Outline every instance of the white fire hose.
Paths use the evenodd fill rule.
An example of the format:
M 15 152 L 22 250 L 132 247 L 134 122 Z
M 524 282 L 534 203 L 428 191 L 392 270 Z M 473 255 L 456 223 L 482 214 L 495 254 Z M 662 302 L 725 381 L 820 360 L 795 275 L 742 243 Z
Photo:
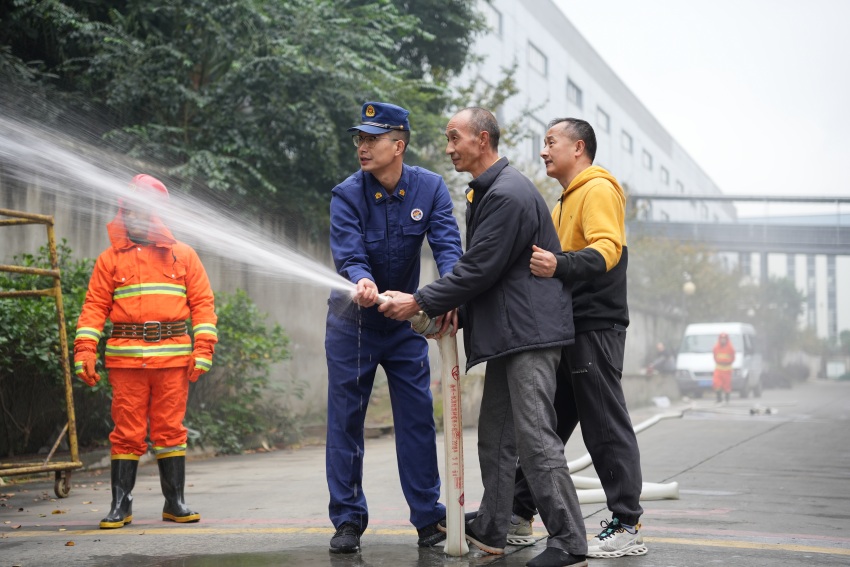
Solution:
M 437 339 L 441 360 L 441 379 L 443 403 L 444 444 L 446 469 L 443 478 L 446 494 L 446 541 L 444 545 L 444 552 L 449 555 L 458 557 L 466 554 L 469 550 L 465 535 L 464 484 L 461 389 L 459 379 L 458 353 L 456 337 L 446 334 Z M 428 336 L 439 331 L 435 321 L 420 311 L 409 319 L 415 332 Z M 378 294 L 377 303 L 382 304 L 391 298 Z
M 575 473 L 586 468 L 593 463 L 589 453 L 573 461 L 568 461 L 568 469 L 571 473 L 571 477 L 576 488 L 580 504 L 601 503 L 606 503 L 607 499 L 599 479 L 591 477 L 576 476 Z M 679 499 L 678 482 L 662 483 L 646 483 L 642 485 L 640 500 L 644 501 L 666 499 Z M 683 411 L 658 414 L 633 427 L 636 434 L 665 419 L 682 418 Z
M 465 536 L 463 448 L 461 392 L 459 377 L 457 339 L 447 334 L 437 340 L 441 358 L 441 379 L 443 398 L 444 442 L 446 471 L 443 478 L 446 488 L 446 525 L 447 537 L 444 549 L 445 553 L 452 556 L 461 556 L 469 552 Z M 600 480 L 596 478 L 578 476 L 573 474 L 593 464 L 589 453 L 567 464 L 581 504 L 606 503 L 607 499 Z M 679 499 L 678 482 L 665 483 L 643 483 L 640 500 Z M 425 335 L 435 334 L 438 329 L 435 321 L 421 311 L 409 319 L 415 332 Z M 636 434 L 665 419 L 682 418 L 683 411 L 658 414 L 634 427 Z M 385 303 L 390 297 L 378 295 L 377 304 Z

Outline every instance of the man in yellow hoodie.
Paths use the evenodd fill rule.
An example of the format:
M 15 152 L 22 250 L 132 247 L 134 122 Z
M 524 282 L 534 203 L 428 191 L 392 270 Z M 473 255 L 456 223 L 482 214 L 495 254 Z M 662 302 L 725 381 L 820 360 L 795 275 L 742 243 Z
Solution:
M 556 254 L 535 246 L 530 263 L 531 272 L 537 277 L 557 277 L 572 287 L 576 342 L 564 348 L 559 368 L 555 405 L 558 421 L 557 432 L 565 444 L 579 421 L 584 441 L 604 488 L 613 520 L 602 522 L 603 530 L 589 542 L 588 557 L 606 558 L 646 554 L 647 549 L 639 532 L 639 519 L 643 511 L 639 503 L 642 484 L 639 450 L 621 386 L 626 329 L 629 323 L 626 280 L 628 258 L 625 229 L 625 195 L 616 179 L 606 170 L 593 164 L 597 145 L 594 130 L 585 120 L 561 117 L 550 122 L 541 156 L 545 163 L 547 175 L 558 180 L 564 189 L 552 214 L 563 252 Z M 511 532 L 517 536 L 531 535 L 530 522 L 535 510 L 533 499 L 519 468 Z

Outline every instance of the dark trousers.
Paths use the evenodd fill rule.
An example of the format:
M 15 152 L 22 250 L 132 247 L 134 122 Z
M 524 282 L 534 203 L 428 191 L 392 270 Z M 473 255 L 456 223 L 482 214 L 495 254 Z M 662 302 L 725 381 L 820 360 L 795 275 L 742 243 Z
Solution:
M 644 511 L 639 502 L 642 486 L 639 449 L 624 397 L 621 382 L 626 332 L 611 329 L 579 333 L 573 345 L 565 347 L 559 368 L 555 406 L 557 414 L 557 433 L 565 446 L 579 421 L 584 442 L 605 492 L 609 511 L 624 524 L 635 525 Z M 522 469 L 518 468 L 513 513 L 529 519 L 536 513 L 535 502 Z
M 487 362 L 478 429 L 478 450 L 484 493 L 475 526 L 476 534 L 492 545 L 504 547 L 510 522 L 517 458 L 527 471 L 528 483 L 540 508 L 540 514 L 549 534 L 548 545 L 576 555 L 585 555 L 587 551 L 584 525 L 574 486 L 568 471 L 562 443 L 555 432 L 555 413 L 553 404 L 555 391 L 555 374 L 560 356 L 560 347 L 526 351 L 493 359 Z
M 397 461 L 401 486 L 410 509 L 410 521 L 417 528 L 428 526 L 445 517 L 445 507 L 439 503 L 440 489 L 430 378 L 427 340 L 405 325 L 387 332 L 361 327 L 354 322 L 328 314 L 325 344 L 328 370 L 328 412 L 326 458 L 326 475 L 330 494 L 329 517 L 337 529 L 342 523 L 353 522 L 364 531 L 368 524 L 368 508 L 362 485 L 364 448 L 364 421 L 378 363 L 386 372 L 392 407 Z

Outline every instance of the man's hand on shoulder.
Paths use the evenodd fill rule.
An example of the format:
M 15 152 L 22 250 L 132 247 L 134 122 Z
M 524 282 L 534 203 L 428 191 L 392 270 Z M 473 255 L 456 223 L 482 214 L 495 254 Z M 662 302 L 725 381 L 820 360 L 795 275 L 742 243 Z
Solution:
M 532 248 L 533 252 L 530 262 L 530 269 L 533 275 L 540 277 L 553 277 L 557 266 L 557 260 L 554 254 L 533 244 Z

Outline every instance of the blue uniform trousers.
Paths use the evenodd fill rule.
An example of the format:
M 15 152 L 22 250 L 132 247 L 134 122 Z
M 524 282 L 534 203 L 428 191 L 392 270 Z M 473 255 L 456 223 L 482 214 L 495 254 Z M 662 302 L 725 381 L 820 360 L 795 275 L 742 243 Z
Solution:
M 328 415 L 326 457 L 326 473 L 330 495 L 329 516 L 336 529 L 344 522 L 353 522 L 364 531 L 368 524 L 368 508 L 362 486 L 364 446 L 364 421 L 378 363 L 382 366 L 387 376 L 393 415 L 397 462 L 402 490 L 410 509 L 410 521 L 418 529 L 433 524 L 445 517 L 445 507 L 439 503 L 440 487 L 436 448 L 436 430 L 434 425 L 427 340 L 404 324 L 392 330 L 382 331 L 360 326 L 355 322 L 329 313 L 325 343 L 328 368 Z

